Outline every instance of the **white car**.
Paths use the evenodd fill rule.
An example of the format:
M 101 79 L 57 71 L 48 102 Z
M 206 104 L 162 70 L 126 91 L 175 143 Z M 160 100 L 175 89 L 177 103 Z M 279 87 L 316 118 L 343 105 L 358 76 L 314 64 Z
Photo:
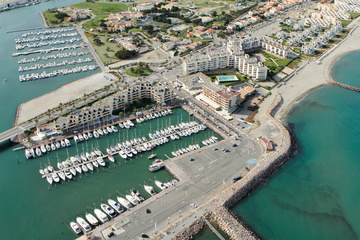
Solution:
M 190 203 L 190 206 L 196 208 L 198 206 L 196 204 Z

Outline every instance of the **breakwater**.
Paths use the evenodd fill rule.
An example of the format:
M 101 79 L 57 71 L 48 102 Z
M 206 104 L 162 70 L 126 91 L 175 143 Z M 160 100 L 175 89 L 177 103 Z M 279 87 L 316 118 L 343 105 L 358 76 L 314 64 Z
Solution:
M 230 209 L 234 206 L 275 171 L 285 162 L 288 160 L 291 154 L 291 137 L 289 131 L 285 128 L 281 122 L 273 117 L 283 100 L 280 94 L 277 94 L 274 101 L 265 113 L 267 119 L 273 122 L 274 125 L 280 129 L 281 135 L 283 137 L 281 143 L 276 152 L 272 152 L 265 155 L 250 172 L 239 181 L 233 184 L 229 187 L 215 196 L 207 205 L 213 207 L 203 215 L 205 218 L 214 223 L 232 239 L 259 239 L 260 237 L 254 232 L 249 229 L 245 224 L 240 221 L 236 215 L 232 213 Z M 199 221 L 194 221 L 194 222 L 177 234 L 175 239 L 191 239 L 193 235 L 197 234 L 205 226 Z M 170 230 L 175 228 L 176 225 L 181 223 L 180 219 L 166 230 L 170 231 Z M 160 239 L 163 235 L 159 234 L 152 239 Z
M 338 86 L 352 91 L 359 92 L 360 92 L 360 88 L 356 87 L 341 83 L 335 81 L 331 79 L 330 80 L 326 79 L 326 83 L 327 82 L 331 85 Z

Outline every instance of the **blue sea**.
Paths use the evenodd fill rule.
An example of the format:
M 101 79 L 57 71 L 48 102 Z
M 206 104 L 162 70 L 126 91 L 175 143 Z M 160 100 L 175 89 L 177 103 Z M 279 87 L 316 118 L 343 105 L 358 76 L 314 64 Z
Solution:
M 287 124 L 292 127 L 297 139 L 298 149 L 290 160 L 264 184 L 254 191 L 233 209 L 252 229 L 265 239 L 284 240 L 307 240 L 360 239 L 360 188 L 358 184 L 360 172 L 360 138 L 360 125 L 356 124 L 360 117 L 360 94 L 334 86 L 326 86 L 312 93 L 295 106 L 287 118 Z M 334 80 L 355 86 L 360 87 L 360 52 L 353 52 L 342 57 L 336 61 L 332 68 L 331 74 Z

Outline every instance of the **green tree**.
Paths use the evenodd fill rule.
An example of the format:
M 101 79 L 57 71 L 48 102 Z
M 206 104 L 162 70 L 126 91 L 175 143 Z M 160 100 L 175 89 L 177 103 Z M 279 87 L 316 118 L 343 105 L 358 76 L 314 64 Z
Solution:
M 211 13 L 212 17 L 215 17 L 213 18 L 217 17 L 217 12 L 215 10 Z
M 120 59 L 128 59 L 135 56 L 136 54 L 137 56 L 137 52 L 134 50 L 129 50 L 122 48 L 122 49 L 115 53 L 115 57 L 119 58 Z

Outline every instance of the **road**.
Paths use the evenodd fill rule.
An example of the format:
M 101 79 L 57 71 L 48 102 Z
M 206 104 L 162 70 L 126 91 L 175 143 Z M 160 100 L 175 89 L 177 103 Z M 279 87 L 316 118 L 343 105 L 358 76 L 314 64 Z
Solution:
M 35 123 L 31 122 L 24 124 L 20 126 L 17 126 L 8 130 L 4 132 L 0 133 L 0 143 L 13 138 L 19 134 L 23 133 L 25 129 L 26 130 L 27 130 L 35 126 Z

